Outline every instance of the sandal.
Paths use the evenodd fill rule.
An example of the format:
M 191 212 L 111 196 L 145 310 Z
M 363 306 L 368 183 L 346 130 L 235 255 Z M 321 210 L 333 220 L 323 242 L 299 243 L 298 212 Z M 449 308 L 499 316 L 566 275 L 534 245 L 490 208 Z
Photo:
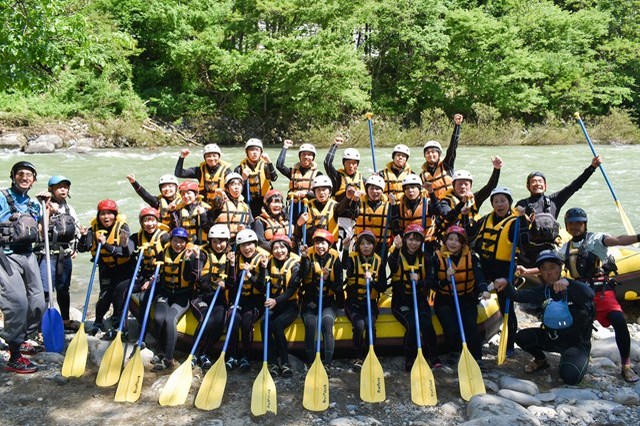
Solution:
M 636 374 L 631 365 L 624 365 L 621 372 L 623 377 L 626 382 L 630 383 L 634 383 L 640 380 L 640 377 Z
M 525 365 L 524 370 L 525 372 L 530 374 L 539 371 L 549 368 L 550 366 L 546 359 L 538 360 L 534 359 Z

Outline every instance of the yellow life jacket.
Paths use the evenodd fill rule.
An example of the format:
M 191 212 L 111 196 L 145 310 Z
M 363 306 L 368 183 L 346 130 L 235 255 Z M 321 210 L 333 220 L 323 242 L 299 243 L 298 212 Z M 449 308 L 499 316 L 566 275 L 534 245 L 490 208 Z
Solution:
M 185 250 L 179 253 L 175 253 L 170 243 L 167 243 L 164 248 L 164 252 L 163 259 L 164 263 L 161 268 L 162 270 L 162 282 L 165 290 L 174 293 L 190 289 L 192 286 L 192 282 L 183 278 L 186 259 L 184 257 Z
M 243 201 L 234 202 L 229 199 L 224 202 L 221 212 L 217 218 L 216 223 L 228 225 L 231 237 L 231 241 L 235 240 L 235 237 L 238 231 L 238 226 L 243 225 L 248 228 L 250 216 L 250 210 L 247 204 Z
M 206 255 L 206 260 L 202 269 L 202 275 L 210 274 L 210 278 L 211 290 L 214 291 L 218 289 L 218 283 L 220 280 L 224 281 L 222 275 L 227 273 L 227 267 L 228 259 L 227 261 L 226 251 L 220 254 L 216 253 L 209 244 L 203 246 L 202 250 Z
M 461 199 L 455 194 L 454 189 L 449 189 L 441 199 L 445 201 L 449 205 L 451 209 L 455 209 L 456 205 L 461 202 Z M 443 220 L 441 224 L 442 230 L 443 231 L 451 225 L 460 223 L 464 226 L 462 214 L 461 212 L 454 221 Z M 479 211 L 475 202 L 471 207 L 469 211 L 466 215 L 469 219 L 470 224 L 474 223 L 475 218 Z
M 251 267 L 250 271 L 252 275 L 258 274 L 261 257 L 263 256 L 269 257 L 271 253 L 259 247 L 256 247 L 256 251 L 250 259 L 246 258 L 238 249 L 236 262 L 237 268 L 237 277 L 239 278 L 241 273 L 244 268 L 245 263 L 249 263 Z M 242 289 L 242 297 L 253 295 L 259 295 L 262 293 L 255 288 L 254 288 L 250 280 L 245 278 Z
M 199 166 L 200 170 L 199 191 L 205 198 L 211 204 L 216 195 L 215 190 L 219 188 L 224 190 L 224 185 L 225 177 L 229 168 L 228 164 L 225 164 L 221 161 L 212 174 L 210 170 L 204 161 Z
M 353 264 L 353 269 L 354 275 L 347 277 L 346 286 L 347 294 L 351 296 L 355 295 L 357 301 L 359 302 L 364 300 L 366 296 L 366 283 L 364 263 L 362 257 L 356 252 L 350 252 L 349 256 Z M 370 283 L 370 299 L 375 301 L 378 297 L 378 291 L 373 288 L 373 283 L 377 281 L 381 262 L 380 256 L 374 253 L 369 263 L 372 276 Z
M 300 257 L 294 253 L 290 253 L 289 257 L 281 267 L 277 267 L 275 258 L 271 255 L 269 260 L 268 269 L 271 280 L 270 297 L 274 298 L 283 293 L 292 283 L 291 281 L 292 277 L 292 270 L 294 266 L 300 262 Z M 288 300 L 297 300 L 299 295 L 295 292 Z
M 319 172 L 318 167 L 314 161 L 311 166 L 307 171 L 303 173 L 300 163 L 298 161 L 291 170 L 291 175 L 289 183 L 289 189 L 287 198 L 290 198 L 292 194 L 298 191 L 304 190 L 305 191 L 310 191 L 311 183 L 316 176 L 318 176 Z M 296 196 L 293 201 L 298 201 Z
M 452 264 L 456 271 L 454 277 L 456 284 L 457 294 L 460 296 L 473 293 L 475 288 L 475 278 L 473 272 L 473 260 L 471 252 L 466 245 L 462 250 L 459 261 L 455 264 Z M 438 264 L 437 279 L 440 281 L 447 280 L 448 261 L 441 250 L 436 252 L 438 259 Z M 438 288 L 438 292 L 448 295 L 453 295 L 450 286 L 446 288 Z
M 126 224 L 122 215 L 117 215 L 114 224 L 108 234 L 106 240 L 106 244 L 117 246 L 121 246 L 120 232 L 121 228 Z M 111 268 L 128 263 L 131 257 L 114 257 L 111 252 L 107 251 L 103 246 L 100 251 L 100 261 L 107 267 Z M 96 238 L 98 231 L 105 230 L 99 227 L 99 222 L 97 218 L 94 218 L 91 223 L 91 227 L 93 236 L 92 246 L 90 250 L 92 257 L 95 257 L 98 243 Z
M 327 258 L 323 262 L 317 255 L 314 247 L 309 247 L 308 254 L 310 261 L 310 269 L 307 274 L 303 279 L 303 286 L 313 286 L 319 293 L 320 289 L 320 278 L 322 274 L 322 268 L 327 267 L 329 270 L 329 281 L 335 281 L 335 275 L 334 266 L 337 260 L 339 260 L 339 253 L 334 249 L 329 249 Z M 334 293 L 331 289 L 327 289 L 327 293 L 330 297 Z
M 355 186 L 357 190 L 365 191 L 362 174 L 358 170 L 351 176 L 348 175 L 343 168 L 336 171 L 340 176 L 340 183 L 338 187 L 334 193 L 334 198 L 338 201 L 342 200 L 346 194 L 345 193 L 348 186 Z
M 393 194 L 397 202 L 401 199 L 404 194 L 403 193 L 402 182 L 406 177 L 412 173 L 410 166 L 407 163 L 402 171 L 396 176 L 394 169 L 395 167 L 393 162 L 389 162 L 386 167 L 381 173 L 381 175 L 385 182 L 384 194 L 388 195 Z
M 271 181 L 267 177 L 266 170 L 267 164 L 261 157 L 256 164 L 252 166 L 247 157 L 240 162 L 240 166 L 242 170 L 248 169 L 249 173 L 248 179 L 251 198 L 263 198 L 269 190 L 273 188 Z
M 379 206 L 375 210 L 370 206 L 368 196 L 365 196 L 360 202 L 359 215 L 357 216 L 354 230 L 354 234 L 357 235 L 366 229 L 372 231 L 376 237 L 376 243 L 380 243 L 384 236 L 384 231 L 390 207 L 390 204 L 384 200 L 381 201 Z
M 396 286 L 399 284 L 403 284 L 403 290 L 405 295 L 411 295 L 413 291 L 412 288 L 410 275 L 412 271 L 418 274 L 418 280 L 424 280 L 427 276 L 427 266 L 422 251 L 417 252 L 413 263 L 410 263 L 401 250 L 400 255 L 400 261 L 397 270 L 393 273 L 391 278 L 392 286 Z
M 432 174 L 428 171 L 427 162 L 423 163 L 421 176 L 423 183 L 427 182 L 431 182 L 435 194 L 438 199 L 442 199 L 447 191 L 453 188 L 453 179 L 444 167 L 443 161 L 440 161 L 436 168 L 434 173 Z
M 309 218 L 307 222 L 307 226 L 314 226 L 319 229 L 325 229 L 329 231 L 333 234 L 335 240 L 337 241 L 338 237 L 338 225 L 335 216 L 335 209 L 338 204 L 335 200 L 331 199 L 328 200 L 322 210 L 319 211 L 317 199 L 312 199 L 308 205 L 308 210 Z
M 166 200 L 162 195 L 158 195 L 157 197 L 159 205 L 159 209 L 158 209 L 160 217 L 160 222 L 169 227 L 171 223 L 171 217 L 172 213 L 169 208 L 170 201 Z M 175 197 L 176 205 L 181 203 L 181 196 L 177 193 Z
M 164 230 L 158 229 L 148 238 L 145 232 L 141 229 L 137 234 L 137 246 L 140 247 L 145 244 L 149 246 L 143 253 L 144 258 L 142 262 L 141 269 L 146 274 L 145 276 L 153 273 L 155 268 L 155 260 L 157 257 L 164 249 L 162 241 L 162 237 L 168 233 Z
M 267 241 L 270 241 L 274 235 L 288 235 L 288 229 L 289 225 L 288 220 L 285 219 L 284 215 L 281 215 L 280 221 L 274 218 L 267 213 L 263 207 L 261 215 L 257 219 L 263 223 L 264 232 L 264 236 Z
M 420 197 L 419 201 L 414 209 L 411 209 L 408 204 L 409 200 L 407 197 L 403 197 L 399 205 L 399 213 L 400 229 L 404 230 L 408 226 L 412 224 L 417 224 L 423 227 L 423 209 L 427 208 L 426 222 L 424 227 L 425 231 L 425 238 L 427 241 L 431 241 L 435 239 L 435 231 L 436 223 L 433 216 L 428 214 L 428 204 L 423 207 L 425 201 L 425 197 Z
M 509 262 L 511 261 L 511 257 L 513 245 L 509 238 L 509 232 L 517 217 L 514 209 L 512 209 L 511 214 L 494 223 L 495 213 L 493 212 L 487 215 L 480 228 L 477 239 L 480 249 L 479 254 L 482 259 L 487 260 L 495 260 Z
M 190 241 L 195 242 L 199 241 L 202 242 L 207 241 L 207 233 L 204 229 L 204 223 L 199 223 L 199 214 L 195 213 L 195 209 L 190 213 L 186 206 L 179 210 L 179 215 L 178 217 L 179 221 L 178 226 L 186 229 L 188 233 Z M 202 202 L 195 202 L 196 206 L 199 203 L 205 210 L 209 210 L 212 208 L 209 204 Z M 198 236 L 198 230 L 200 233 Z

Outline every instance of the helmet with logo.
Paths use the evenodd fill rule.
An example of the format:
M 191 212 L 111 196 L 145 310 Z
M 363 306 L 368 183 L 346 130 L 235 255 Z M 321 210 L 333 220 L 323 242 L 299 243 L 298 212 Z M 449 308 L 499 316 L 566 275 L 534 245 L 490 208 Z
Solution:
M 360 160 L 360 155 L 359 151 L 353 148 L 346 148 L 344 152 L 342 158 L 343 163 L 347 160 L 354 160 L 359 162 Z
M 99 202 L 97 206 L 97 210 L 98 212 L 103 211 L 112 211 L 116 213 L 118 212 L 118 208 L 116 203 L 114 200 L 108 199 L 104 199 Z
M 189 239 L 189 235 L 186 229 L 181 227 L 177 227 L 172 230 L 170 234 L 172 238 L 175 237 L 186 239 L 188 240 Z
M 230 239 L 230 233 L 229 229 L 227 225 L 221 224 L 214 224 L 210 229 L 208 233 L 208 239 L 216 238 L 219 239 Z
M 37 174 L 35 166 L 30 162 L 26 161 L 19 161 L 13 165 L 9 177 L 13 180 L 16 173 L 20 170 L 25 169 L 29 170 L 33 173 L 34 179 L 37 178 Z
M 169 174 L 165 174 L 160 177 L 158 183 L 159 187 L 162 187 L 162 185 L 167 184 L 173 184 L 177 186 L 179 185 L 178 180 L 175 175 Z
M 423 241 L 424 237 L 424 229 L 421 225 L 417 224 L 410 224 L 405 228 L 403 236 L 405 239 L 408 235 L 413 234 L 418 234 Z
M 319 175 L 314 178 L 311 185 L 311 189 L 327 187 L 331 189 L 333 189 L 333 185 L 331 180 L 328 176 L 324 175 Z
M 250 138 L 245 144 L 245 150 L 246 150 L 252 147 L 259 147 L 262 151 L 263 149 L 263 144 L 261 140 L 256 138 Z
M 225 188 L 232 180 L 237 179 L 242 183 L 243 179 L 241 175 L 240 174 L 235 172 L 230 172 L 232 173 L 228 173 L 225 177 Z
M 220 148 L 217 144 L 213 143 L 204 146 L 203 151 L 203 156 L 209 153 L 216 153 L 221 156 L 222 152 Z
M 270 241 L 270 245 L 273 249 L 274 244 L 278 242 L 285 244 L 288 248 L 290 251 L 292 247 L 292 243 L 290 239 L 287 235 L 283 234 L 275 234 Z
M 442 153 L 442 146 L 439 142 L 434 140 L 431 140 L 426 142 L 423 148 L 423 152 L 425 152 L 429 149 L 431 148 L 435 148 L 437 150 L 441 153 Z
M 466 170 L 456 170 L 453 174 L 452 179 L 455 183 L 456 180 L 467 180 L 471 182 L 473 182 L 473 178 L 470 172 Z
M 407 156 L 407 158 L 410 157 L 410 150 L 408 146 L 403 144 L 399 144 L 394 147 L 394 148 L 392 152 L 392 159 L 396 153 L 400 153 L 403 154 Z
M 312 240 L 313 239 L 322 239 L 328 242 L 330 244 L 328 245 L 333 245 L 334 241 L 334 237 L 332 233 L 329 231 L 325 229 L 317 229 L 313 234 Z
M 569 209 L 565 214 L 564 218 L 565 224 L 575 222 L 584 222 L 584 223 L 588 222 L 587 212 L 581 208 L 575 207 Z
M 513 197 L 511 191 L 506 187 L 497 187 L 491 191 L 490 196 L 490 200 L 493 200 L 494 195 L 496 195 L 500 194 L 505 195 L 508 199 L 510 204 L 512 203 L 513 199 Z
M 70 186 L 71 185 L 71 181 L 67 178 L 61 175 L 54 175 L 49 179 L 48 183 L 48 187 L 52 187 L 59 184 L 64 183 L 65 183 Z
M 403 189 L 408 186 L 412 186 L 415 185 L 421 187 L 422 187 L 422 181 L 420 177 L 418 175 L 414 174 L 409 174 L 403 179 L 402 184 Z
M 385 186 L 385 183 L 384 178 L 378 175 L 371 175 L 367 180 L 365 184 L 365 187 L 371 185 L 376 186 L 384 190 Z
M 544 262 L 550 262 L 554 263 L 558 265 L 562 265 L 563 261 L 559 254 L 553 250 L 542 250 L 536 259 L 536 266 L 540 267 Z
M 467 242 L 467 235 L 465 230 L 463 227 L 456 225 L 452 225 L 446 230 L 445 237 L 445 241 L 449 235 L 454 234 L 458 234 L 461 239 L 463 244 Z
M 199 184 L 193 181 L 183 181 L 179 186 L 179 192 L 182 193 L 189 191 L 193 191 L 196 194 L 200 193 L 199 192 Z
M 313 144 L 305 143 L 299 147 L 299 151 L 298 155 L 302 154 L 304 152 L 309 152 L 313 154 L 313 155 L 315 159 L 316 153 L 316 149 Z
M 142 223 L 145 216 L 151 216 L 155 218 L 159 221 L 160 220 L 160 216 L 158 210 L 152 207 L 146 207 L 142 209 L 141 210 L 139 214 L 139 219 L 140 223 Z
M 251 242 L 257 242 L 258 240 L 257 234 L 251 229 L 244 229 L 240 231 L 239 231 L 236 236 L 236 244 L 241 245 L 239 244 L 243 244 Z

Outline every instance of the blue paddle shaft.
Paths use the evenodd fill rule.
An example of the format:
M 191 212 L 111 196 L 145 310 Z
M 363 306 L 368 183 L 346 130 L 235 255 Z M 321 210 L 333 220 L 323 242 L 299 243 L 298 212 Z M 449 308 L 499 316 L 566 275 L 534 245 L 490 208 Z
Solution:
M 227 335 L 224 342 L 222 352 L 226 353 L 230 339 L 230 335 L 232 334 L 233 326 L 235 321 L 237 309 L 240 298 L 241 292 L 242 294 L 242 289 L 247 271 L 243 270 L 241 274 L 240 280 L 237 287 L 237 292 L 234 303 L 232 313 L 231 319 L 228 326 Z
M 592 141 L 582 120 L 580 117 L 577 117 L 577 120 L 584 134 L 592 153 L 594 157 L 598 157 L 596 152 Z M 601 163 L 599 166 L 599 168 L 602 173 L 606 183 L 608 187 L 615 202 L 618 202 L 617 196 Z
M 246 185 L 247 199 L 247 203 L 250 203 L 251 201 L 250 185 L 249 178 L 250 180 L 249 176 L 246 181 Z
M 206 314 L 202 322 L 195 341 L 191 350 L 190 355 L 194 355 L 196 351 L 202 337 L 205 328 L 208 322 L 222 287 L 218 286 L 216 290 L 213 298 L 209 306 Z
M 293 229 L 293 206 L 294 208 L 293 198 L 290 198 L 289 205 L 289 219 L 288 236 L 291 240 L 292 237 Z
M 321 272 L 319 287 L 319 301 L 318 305 L 317 328 L 317 333 L 316 352 L 318 353 L 320 352 L 321 338 L 321 330 L 322 314 L 323 300 L 324 278 L 324 274 L 325 273 Z
M 422 348 L 421 335 L 419 319 L 418 310 L 417 298 L 416 289 L 416 282 L 412 278 L 411 282 L 412 286 L 412 294 L 414 309 L 414 315 L 416 332 L 417 346 L 419 352 Z
M 366 278 L 366 292 L 365 296 L 367 305 L 368 323 L 368 334 L 369 346 L 373 346 L 372 322 L 371 302 L 370 297 L 370 279 Z
M 269 320 L 269 308 L 265 307 L 264 333 L 263 336 L 263 362 L 267 362 L 268 350 L 268 334 L 269 326 L 268 328 Z M 266 293 L 265 301 L 269 299 L 270 293 L 270 287 L 271 281 L 269 277 L 267 280 L 265 295 Z
M 96 252 L 88 286 L 87 291 L 82 317 L 82 322 L 84 322 L 86 318 L 90 297 L 97 267 L 100 255 L 102 244 L 98 241 Z M 94 237 L 95 239 L 95 234 Z
M 463 326 L 458 298 L 457 289 L 455 280 L 454 276 L 451 276 L 451 282 L 452 292 L 454 299 L 456 310 L 457 318 L 460 330 L 461 335 L 461 339 L 464 344 L 466 344 L 466 339 Z M 448 266 L 450 269 L 452 266 L 451 258 L 447 258 Z
M 374 173 L 377 173 L 377 169 L 375 155 L 374 140 L 372 122 L 371 118 L 369 118 L 368 121 L 370 143 L 370 145 L 372 156 L 373 165 Z
M 118 329 L 120 331 L 122 331 L 128 316 L 128 311 L 130 300 L 137 277 L 142 261 L 144 257 L 144 251 L 146 247 L 141 247 L 136 265 L 129 287 L 122 313 Z
M 306 245 L 307 235 L 307 226 L 306 222 L 305 222 L 302 227 L 302 233 L 303 245 Z M 308 205 L 304 204 L 302 213 L 306 213 L 307 211 L 307 206 Z
M 146 305 L 145 312 L 142 325 L 138 339 L 137 345 L 140 347 L 144 338 L 151 308 L 151 306 L 153 303 L 153 299 L 158 278 L 160 269 L 162 264 L 158 263 L 155 270 L 150 287 Z

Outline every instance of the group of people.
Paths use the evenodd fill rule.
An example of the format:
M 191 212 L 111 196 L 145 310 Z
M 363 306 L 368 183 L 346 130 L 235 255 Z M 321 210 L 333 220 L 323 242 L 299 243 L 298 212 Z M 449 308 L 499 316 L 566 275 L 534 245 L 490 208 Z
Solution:
M 305 142 L 298 148 L 298 160 L 291 168 L 284 163 L 294 143 L 286 139 L 274 168 L 259 139 L 251 138 L 245 144 L 246 157 L 235 168 L 222 159 L 222 150 L 215 144 L 205 145 L 201 164 L 185 169 L 190 150 L 182 149 L 173 174 L 161 175 L 157 194 L 149 193 L 132 175 L 126 176 L 136 192 L 148 205 L 139 212 L 140 231 L 133 233 L 112 199 L 101 200 L 89 228 L 81 225 L 67 201 L 71 181 L 55 175 L 36 203 L 27 194 L 37 177 L 34 165 L 22 160 L 11 168 L 11 187 L 0 194 L 0 217 L 3 248 L 0 252 L 0 306 L 6 319 L 3 333 L 11 354 L 5 369 L 21 373 L 35 372 L 37 367 L 22 355 L 38 350 L 24 341 L 38 329 L 48 293 L 41 285 L 47 272 L 41 248 L 42 215 L 48 215 L 52 276 L 65 328 L 74 331 L 79 324 L 69 319 L 69 286 L 73 259 L 81 251 L 98 258 L 100 290 L 92 333 L 114 338 L 123 309 L 138 257 L 142 256 L 133 286 L 142 306 L 154 303 L 153 334 L 160 344 L 152 366 L 157 371 L 174 368 L 178 320 L 190 309 L 205 330 L 194 360 L 204 369 L 210 368 L 216 345 L 224 333 L 229 341 L 226 361 L 227 369 L 249 370 L 254 327 L 262 326 L 267 314 L 270 374 L 292 377 L 285 331 L 299 315 L 304 323 L 307 363 L 314 361 L 316 339 L 322 339 L 324 365 L 330 369 L 335 347 L 333 328 L 338 310 L 343 309 L 353 326 L 353 370 L 361 369 L 366 353 L 365 335 L 370 321 L 374 340 L 380 294 L 391 292 L 393 315 L 406 330 L 403 343 L 406 369 L 410 371 L 417 354 L 416 326 L 421 330 L 423 354 L 433 368 L 442 366 L 431 316 L 436 315 L 443 329 L 448 362 L 457 360 L 462 346 L 455 301 L 458 297 L 463 329 L 471 355 L 482 365 L 482 340 L 477 326 L 478 298 L 491 298 L 490 290 L 495 287 L 503 314 L 508 300 L 539 305 L 544 320 L 540 328 L 517 330 L 516 315 L 510 315 L 506 356 L 513 356 L 515 344 L 534 357 L 524 368 L 530 373 L 549 367 L 544 351 L 561 353 L 559 375 L 566 383 L 577 384 L 586 372 L 593 319 L 614 327 L 622 361 L 622 376 L 630 382 L 639 380 L 630 364 L 630 338 L 624 317 L 614 295 L 615 265 L 606 247 L 636 243 L 639 236 L 614 236 L 586 232 L 587 214 L 580 208 L 568 209 L 564 222 L 573 239 L 560 249 L 558 216 L 565 203 L 587 181 L 601 162 L 598 156 L 570 185 L 546 196 L 546 178 L 540 171 L 529 174 L 526 184 L 530 196 L 515 203 L 511 191 L 498 185 L 503 161 L 492 157 L 493 172 L 486 185 L 475 191 L 473 174 L 455 165 L 463 116 L 456 114 L 450 142 L 446 152 L 438 141 L 427 141 L 423 147 L 424 163 L 415 172 L 409 164 L 411 149 L 404 144 L 396 145 L 384 169 L 366 178 L 359 169 L 360 153 L 354 148 L 344 149 L 339 170 L 332 163 L 344 141 L 338 136 L 324 158 L 324 174 L 316 163 L 316 147 Z M 517 290 L 512 271 L 517 263 L 519 273 L 539 283 L 533 290 Z M 278 170 L 290 183 L 286 195 L 273 188 Z M 545 320 L 566 304 L 570 321 Z M 480 218 L 478 209 L 488 199 L 493 211 Z M 156 281 L 158 289 L 152 299 L 147 289 Z M 571 278 L 561 278 L 563 263 Z M 316 336 L 317 322 L 321 322 L 321 336 Z M 225 330 L 234 314 L 233 329 Z M 419 300 L 414 308 L 413 291 Z M 104 319 L 112 309 L 110 322 Z

